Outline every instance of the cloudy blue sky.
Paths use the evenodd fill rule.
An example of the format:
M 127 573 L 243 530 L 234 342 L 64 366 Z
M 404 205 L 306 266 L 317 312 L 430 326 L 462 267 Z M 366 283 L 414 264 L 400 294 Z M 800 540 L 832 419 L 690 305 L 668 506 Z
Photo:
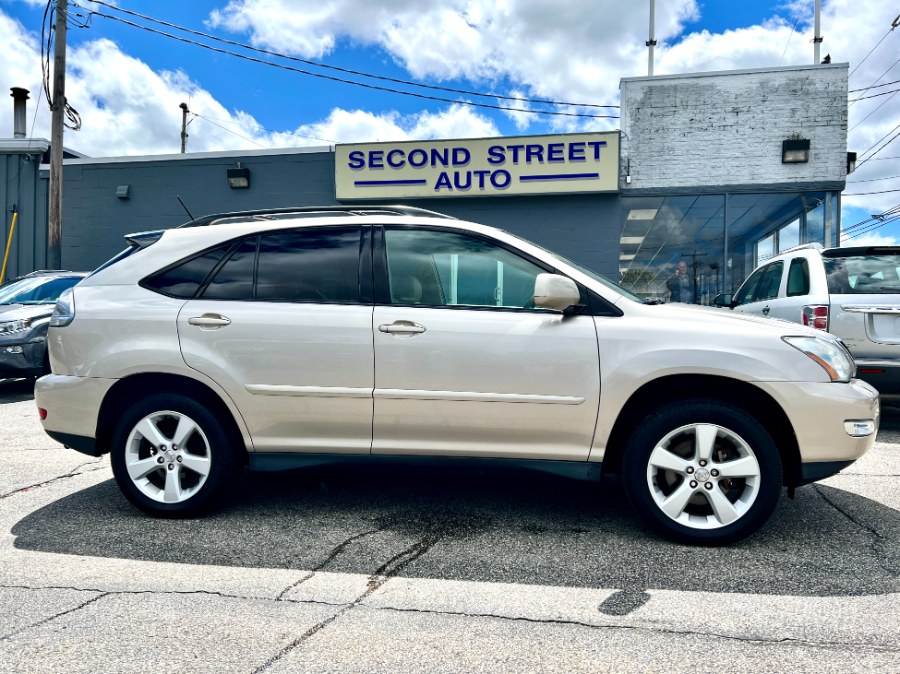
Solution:
M 83 119 L 83 130 L 66 134 L 66 145 L 94 157 L 178 152 L 182 100 L 191 108 L 189 151 L 231 150 L 385 140 L 618 129 L 617 109 L 578 106 L 619 104 L 618 79 L 646 74 L 649 0 L 391 0 L 111 0 L 107 3 L 72 0 L 67 96 Z M 867 161 L 849 178 L 844 200 L 844 227 L 900 205 L 900 139 L 890 142 L 900 130 L 900 29 L 890 30 L 900 11 L 895 0 L 822 0 L 822 54 L 851 65 L 849 147 Z M 656 21 L 657 47 L 656 75 L 812 63 L 812 0 L 777 2 L 770 0 L 658 0 Z M 49 111 L 41 98 L 40 35 L 46 0 L 0 0 L 0 90 L 19 85 L 33 91 L 28 125 L 34 136 L 49 136 Z M 325 77 L 319 77 L 245 60 L 128 25 L 124 21 Z M 880 228 L 853 242 L 900 242 L 900 222 Z M 159 20 L 289 57 L 262 54 L 177 30 Z M 476 93 L 571 103 L 554 106 L 480 96 Z M 10 105 L 0 105 L 0 136 L 12 127 Z M 461 93 L 372 78 L 366 75 L 465 91 Z M 471 103 L 520 109 L 515 111 L 476 106 Z M 371 86 L 405 91 L 407 95 L 376 89 Z M 568 114 L 546 116 L 541 109 Z

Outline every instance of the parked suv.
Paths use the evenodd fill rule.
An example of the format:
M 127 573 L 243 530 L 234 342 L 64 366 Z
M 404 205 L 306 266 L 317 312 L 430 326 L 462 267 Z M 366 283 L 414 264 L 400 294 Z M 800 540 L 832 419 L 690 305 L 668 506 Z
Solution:
M 715 300 L 719 306 L 729 306 L 739 313 L 755 314 L 792 321 L 834 334 L 844 342 L 854 356 L 860 378 L 870 383 L 884 396 L 900 396 L 900 247 L 873 246 L 823 249 L 820 244 L 809 244 L 786 251 L 768 260 L 753 272 L 733 296 L 721 295 Z
M 156 516 L 191 516 L 230 492 L 240 469 L 273 470 L 339 462 L 468 461 L 480 465 L 497 460 L 587 479 L 618 473 L 636 510 L 662 533 L 687 542 L 726 543 L 750 534 L 768 519 L 782 491 L 836 473 L 872 447 L 879 419 L 878 392 L 854 378 L 853 359 L 837 339 L 821 331 L 702 307 L 650 304 L 592 272 L 508 233 L 416 208 L 331 208 L 247 212 L 204 217 L 180 228 L 127 237 L 132 246 L 60 298 L 49 329 L 52 374 L 38 380 L 35 397 L 44 428 L 55 439 L 91 456 L 110 452 L 114 476 L 127 499 Z
M 87 274 L 65 271 L 51 271 L 41 270 L 15 279 L 0 287 L 0 378 L 34 377 L 50 372 L 47 353 L 46 340 L 50 318 L 56 302 L 61 293 L 78 283 Z

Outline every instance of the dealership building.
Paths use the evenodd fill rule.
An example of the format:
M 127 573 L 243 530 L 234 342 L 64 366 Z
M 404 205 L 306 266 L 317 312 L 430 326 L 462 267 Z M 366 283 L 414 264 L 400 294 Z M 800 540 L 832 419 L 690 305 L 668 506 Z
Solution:
M 817 65 L 621 79 L 621 130 L 608 132 L 336 145 L 329 147 L 129 157 L 88 158 L 69 152 L 64 162 L 61 255 L 64 269 L 91 270 L 123 248 L 126 233 L 177 226 L 190 219 L 180 201 L 195 216 L 220 212 L 290 206 L 407 204 L 495 226 L 534 241 L 649 297 L 668 299 L 667 281 L 682 260 L 688 267 L 694 301 L 707 304 L 719 292 L 732 292 L 761 260 L 804 242 L 838 245 L 840 233 L 840 198 L 847 176 L 847 64 Z M 48 141 L 16 137 L 0 141 L 0 199 L 4 199 L 3 243 L 11 243 L 7 278 L 45 266 L 47 241 Z M 10 237 L 13 211 L 19 223 Z

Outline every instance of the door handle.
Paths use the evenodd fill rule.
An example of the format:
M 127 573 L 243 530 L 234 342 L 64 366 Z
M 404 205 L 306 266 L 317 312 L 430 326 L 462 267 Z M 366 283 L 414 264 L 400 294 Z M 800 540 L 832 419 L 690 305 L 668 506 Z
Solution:
M 770 311 L 770 307 L 767 305 L 762 309 L 762 313 L 767 317 Z
M 423 326 L 410 321 L 398 320 L 391 324 L 383 324 L 378 326 L 379 331 L 390 334 L 416 334 L 425 332 L 426 328 Z
M 227 326 L 231 324 L 231 320 L 224 316 L 217 314 L 212 314 L 208 313 L 198 317 L 192 317 L 188 319 L 188 323 L 191 325 L 209 329 L 218 329 L 216 328 Z

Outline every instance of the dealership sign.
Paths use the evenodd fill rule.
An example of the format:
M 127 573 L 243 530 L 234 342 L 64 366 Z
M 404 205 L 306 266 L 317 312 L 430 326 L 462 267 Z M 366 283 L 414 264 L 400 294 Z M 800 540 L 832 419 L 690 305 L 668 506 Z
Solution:
M 431 141 L 336 145 L 335 150 L 335 170 L 336 196 L 337 200 L 553 194 L 618 191 L 619 132 L 596 133 Z

